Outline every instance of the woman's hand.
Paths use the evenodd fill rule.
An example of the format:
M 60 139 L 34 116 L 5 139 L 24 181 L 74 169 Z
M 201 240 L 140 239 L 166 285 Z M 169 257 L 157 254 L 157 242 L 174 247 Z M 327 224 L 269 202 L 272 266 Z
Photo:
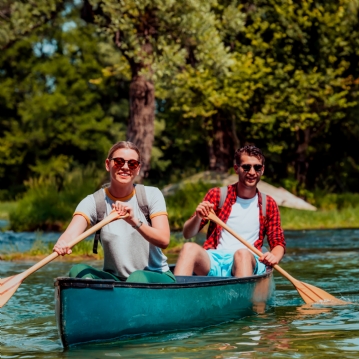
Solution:
M 203 218 L 207 218 L 214 206 L 213 204 L 207 201 L 203 201 L 197 206 L 196 211 L 196 216 L 202 219 Z
M 134 212 L 133 208 L 126 203 L 120 201 L 116 201 L 116 202 L 112 204 L 112 208 L 115 209 L 120 216 L 125 216 L 126 214 L 128 215 L 127 217 L 122 220 L 124 220 L 132 226 L 137 225 L 139 220 L 134 217 Z
M 71 254 L 72 252 L 71 248 L 68 245 L 66 241 L 59 239 L 55 245 L 53 249 L 53 252 L 57 252 L 58 254 L 63 256 L 67 254 Z

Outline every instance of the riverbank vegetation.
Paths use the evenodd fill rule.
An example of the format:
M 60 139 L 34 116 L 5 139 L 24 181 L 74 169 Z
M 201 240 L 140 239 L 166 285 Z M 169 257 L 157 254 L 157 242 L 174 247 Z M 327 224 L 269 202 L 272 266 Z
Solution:
M 66 175 L 60 192 L 56 188 L 56 184 L 53 180 L 32 182 L 28 184 L 29 188 L 23 197 L 16 203 L 4 203 L 0 206 L 3 212 L 4 218 L 9 217 L 10 221 L 10 229 L 17 231 L 26 231 L 43 230 L 62 231 L 66 228 L 79 201 L 87 195 L 93 193 L 99 180 L 92 179 L 93 169 L 91 168 L 84 172 L 76 171 Z M 308 211 L 280 207 L 283 228 L 292 230 L 303 229 L 346 228 L 359 228 L 359 193 L 326 194 L 322 191 L 316 191 L 306 195 L 311 198 L 311 203 L 319 209 L 315 211 Z M 199 183 L 188 183 L 178 188 L 173 194 L 166 196 L 167 209 L 169 217 L 170 226 L 172 231 L 181 231 L 184 223 L 194 212 L 197 205 L 203 198 L 208 189 L 217 185 L 210 183 L 197 182 Z
M 15 228 L 25 228 L 30 223 L 32 228 L 36 228 L 36 223 L 44 217 L 45 221 L 40 225 L 48 229 L 63 230 L 71 217 L 72 211 L 80 197 L 74 191 L 79 186 L 84 186 L 84 191 L 91 191 L 86 193 L 82 192 L 81 197 L 92 191 L 93 183 L 88 183 L 78 174 L 69 176 L 75 181 L 70 181 L 64 185 L 65 194 L 56 195 L 51 189 L 53 185 L 49 181 L 42 191 L 35 188 L 41 184 L 32 184 L 30 194 L 19 201 L 15 210 L 13 202 L 9 207 L 5 202 L 0 206 L 3 210 L 3 217 L 8 218 L 7 211 L 12 207 L 9 218 L 16 223 Z M 317 211 L 306 211 L 280 207 L 283 230 L 336 229 L 341 228 L 359 228 L 359 194 L 344 193 L 340 195 L 336 194 L 326 194 L 318 191 L 311 195 L 313 204 L 319 207 Z M 197 205 L 202 199 L 208 189 L 215 185 L 201 182 L 199 183 L 190 183 L 183 186 L 172 195 L 166 198 L 170 223 L 172 231 L 178 231 L 171 234 L 170 246 L 163 252 L 170 258 L 175 258 L 185 242 L 180 232 L 184 223 L 193 213 Z M 30 250 L 26 252 L 2 254 L 0 260 L 35 260 L 40 259 L 51 253 L 54 244 L 41 242 L 41 234 Z M 92 259 L 96 260 L 103 259 L 103 251 L 100 245 L 98 254 L 92 254 L 92 240 L 85 240 L 74 246 L 72 255 L 61 257 L 61 260 L 76 261 Z M 51 211 L 47 215 L 46 208 Z M 41 194 L 39 199 L 36 194 Z M 21 217 L 17 216 L 21 211 Z M 40 210 L 38 215 L 35 213 Z M 49 228 L 45 227 L 50 224 Z
M 359 5 L 351 0 L 336 2 L 304 0 L 299 2 L 260 0 L 255 3 L 243 1 L 210 1 L 196 0 L 179 2 L 156 0 L 150 2 L 128 1 L 120 6 L 113 6 L 113 0 L 90 1 L 64 0 L 53 2 L 38 0 L 28 7 L 22 0 L 13 0 L 1 5 L 0 68 L 0 199 L 3 203 L 0 215 L 5 218 L 9 215 L 11 229 L 18 231 L 42 229 L 62 231 L 67 225 L 78 202 L 105 183 L 104 159 L 111 144 L 124 139 L 135 141 L 143 153 L 141 177 L 143 183 L 158 186 L 174 183 L 206 170 L 228 173 L 232 165 L 234 149 L 247 144 L 254 144 L 262 149 L 266 158 L 266 181 L 284 188 L 318 207 L 317 213 L 282 209 L 284 229 L 358 227 L 358 190 L 359 168 L 359 127 L 358 123 L 359 99 Z M 180 230 L 184 222 L 193 212 L 209 185 L 198 184 L 184 188 L 166 198 L 172 230 Z
M 9 213 L 13 211 L 14 211 L 17 206 L 17 203 L 14 201 L 7 201 L 5 202 L 0 202 L 0 219 L 7 220 L 9 219 Z
M 30 250 L 23 252 L 11 252 L 3 254 L 0 254 L 0 260 L 11 261 L 34 260 L 39 260 L 52 253 L 54 243 L 51 242 L 45 243 L 41 240 L 41 234 L 38 239 L 35 241 Z M 100 260 L 104 257 L 101 243 L 98 247 L 98 254 L 93 254 L 93 237 L 80 242 L 74 247 L 71 255 L 60 256 L 57 260 L 75 261 L 88 260 Z M 171 234 L 170 245 L 163 251 L 169 258 L 174 255 L 178 254 L 185 241 L 181 235 L 177 234 Z
M 27 192 L 17 201 L 17 205 L 9 210 L 10 228 L 15 231 L 31 231 L 40 230 L 63 231 L 67 226 L 71 219 L 76 206 L 83 198 L 95 191 L 101 177 L 101 172 L 91 166 L 83 170 L 77 169 L 67 173 L 61 177 L 61 183 L 59 183 L 59 179 L 54 176 L 45 176 L 35 179 L 26 182 Z

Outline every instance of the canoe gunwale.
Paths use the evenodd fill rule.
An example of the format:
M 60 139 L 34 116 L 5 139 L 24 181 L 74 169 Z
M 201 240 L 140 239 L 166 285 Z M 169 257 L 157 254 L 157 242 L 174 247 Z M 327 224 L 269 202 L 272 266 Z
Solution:
M 266 273 L 259 275 L 255 275 L 247 277 L 218 277 L 196 276 L 176 276 L 181 282 L 172 283 L 142 283 L 120 282 L 108 279 L 85 279 L 81 278 L 59 277 L 55 279 L 54 286 L 59 287 L 86 288 L 106 289 L 123 288 L 132 288 L 155 289 L 178 289 L 183 288 L 206 287 L 216 286 L 231 285 L 238 283 L 244 283 L 256 281 L 273 275 L 273 269 L 268 267 Z M 190 280 L 187 282 L 182 282 L 180 280 Z
M 245 305 L 239 304 L 228 310 L 223 304 L 233 305 L 234 301 L 219 297 L 220 308 L 225 310 L 221 312 L 221 319 L 213 322 L 213 316 L 199 320 L 196 316 L 191 315 L 183 321 L 183 315 L 175 320 L 176 326 L 165 329 L 154 326 L 147 328 L 142 332 L 132 332 L 133 325 L 132 320 L 137 319 L 138 313 L 132 314 L 130 322 L 125 321 L 124 327 L 128 326 L 129 332 L 124 332 L 121 326 L 109 335 L 107 334 L 101 338 L 92 334 L 86 337 L 79 337 L 77 330 L 69 329 L 68 314 L 64 313 L 70 308 L 78 314 L 78 310 L 63 299 L 68 297 L 65 293 L 77 292 L 81 297 L 81 293 L 86 293 L 86 297 L 91 292 L 101 295 L 107 296 L 107 291 L 111 292 L 111 297 L 120 295 L 121 300 L 128 305 L 132 301 L 123 299 L 123 295 L 127 298 L 143 298 L 146 293 L 152 298 L 162 298 L 161 289 L 167 301 L 184 296 L 193 304 L 193 294 L 203 290 L 207 293 L 228 293 L 239 288 L 257 288 L 257 285 L 268 284 L 266 291 L 265 298 L 259 300 L 261 304 L 264 299 L 265 304 L 272 299 L 275 288 L 272 268 L 268 267 L 266 273 L 243 278 L 232 277 L 228 278 L 197 276 L 176 276 L 177 279 L 190 282 L 165 284 L 151 283 L 137 283 L 119 282 L 111 280 L 102 280 L 60 277 L 55 279 L 55 304 L 56 320 L 61 342 L 65 348 L 75 345 L 79 345 L 91 342 L 114 340 L 124 337 L 159 333 L 165 331 L 179 330 L 203 327 L 220 324 L 232 319 L 244 311 L 246 316 L 251 314 L 254 301 L 250 299 L 251 304 L 246 303 L 253 295 L 252 289 L 250 289 L 249 297 L 245 294 L 243 298 Z M 98 325 L 89 324 L 92 329 Z M 208 312 L 208 304 L 205 304 L 206 312 Z M 86 292 L 80 291 L 75 291 L 82 288 Z M 201 312 L 201 305 L 196 311 Z M 141 320 L 139 328 L 144 324 Z M 239 303 L 237 298 L 234 303 Z M 94 313 L 92 308 L 89 312 Z M 176 294 L 172 290 L 177 290 Z M 202 299 L 199 303 L 204 303 Z

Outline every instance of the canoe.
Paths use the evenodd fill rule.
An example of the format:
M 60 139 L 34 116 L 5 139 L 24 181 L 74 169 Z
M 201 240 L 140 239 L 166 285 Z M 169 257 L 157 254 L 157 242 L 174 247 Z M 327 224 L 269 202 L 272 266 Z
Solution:
M 169 284 L 146 284 L 87 279 L 60 277 L 55 280 L 55 298 L 57 326 L 63 347 L 94 341 L 107 341 L 124 337 L 170 331 L 176 331 L 204 327 L 234 320 L 266 310 L 274 302 L 275 287 L 272 269 L 268 268 L 266 274 L 240 278 L 231 278 L 196 276 L 176 276 L 177 283 Z

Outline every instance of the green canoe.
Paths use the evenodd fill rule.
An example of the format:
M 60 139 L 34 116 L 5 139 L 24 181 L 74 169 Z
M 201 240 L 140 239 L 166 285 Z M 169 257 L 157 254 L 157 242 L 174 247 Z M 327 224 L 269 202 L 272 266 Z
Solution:
M 273 303 L 275 290 L 272 269 L 267 269 L 266 274 L 242 278 L 229 278 L 194 276 L 176 276 L 177 283 L 171 284 L 145 284 L 100 280 L 69 278 L 56 278 L 55 285 L 56 317 L 59 333 L 64 347 L 92 341 L 107 341 L 131 335 L 146 334 L 168 331 L 175 331 L 208 326 L 221 323 L 251 315 L 256 312 L 263 311 Z

